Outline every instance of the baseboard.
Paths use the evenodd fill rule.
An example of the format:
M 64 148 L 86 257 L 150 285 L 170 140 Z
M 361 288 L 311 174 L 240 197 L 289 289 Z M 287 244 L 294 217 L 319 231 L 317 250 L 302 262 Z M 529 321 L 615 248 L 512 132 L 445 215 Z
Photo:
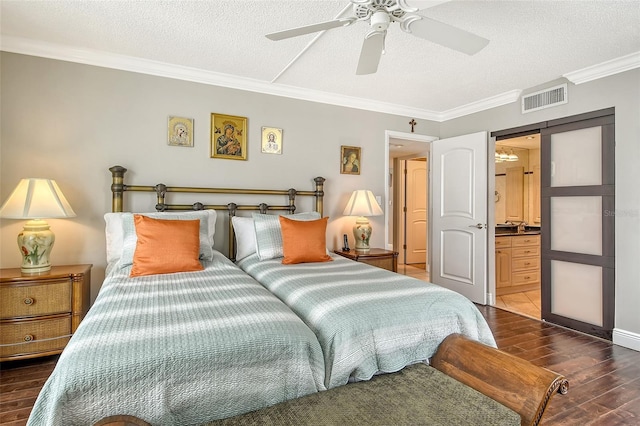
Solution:
M 633 350 L 640 351 L 640 334 L 614 328 L 613 333 L 613 343 L 617 345 L 625 347 Z

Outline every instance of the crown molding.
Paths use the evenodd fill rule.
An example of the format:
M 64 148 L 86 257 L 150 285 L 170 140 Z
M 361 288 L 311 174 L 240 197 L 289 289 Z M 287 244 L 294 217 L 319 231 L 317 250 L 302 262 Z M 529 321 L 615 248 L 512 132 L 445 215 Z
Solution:
M 616 74 L 637 68 L 640 68 L 640 52 L 636 52 L 631 54 L 585 68 L 564 74 L 563 76 L 576 85 L 588 82 Z
M 182 66 L 88 49 L 75 48 L 41 41 L 3 35 L 0 39 L 0 50 L 15 53 L 139 73 L 211 85 L 296 99 L 395 115 L 441 122 L 490 109 L 517 101 L 523 90 L 518 89 L 441 112 L 360 98 L 301 88 Z M 640 67 L 640 51 L 615 60 L 564 75 L 568 79 L 576 84 L 604 77 L 631 69 Z
M 442 122 L 479 112 L 511 103 L 516 102 L 523 91 L 519 89 L 515 89 L 492 97 L 487 98 L 442 112 L 438 121 Z
M 3 36 L 0 42 L 0 49 L 7 52 L 22 54 L 133 72 L 235 89 L 255 92 L 303 100 L 359 109 L 436 121 L 440 118 L 437 112 L 394 104 L 300 88 L 243 77 L 236 76 L 177 65 L 94 50 L 75 48 L 61 45 L 15 37 Z

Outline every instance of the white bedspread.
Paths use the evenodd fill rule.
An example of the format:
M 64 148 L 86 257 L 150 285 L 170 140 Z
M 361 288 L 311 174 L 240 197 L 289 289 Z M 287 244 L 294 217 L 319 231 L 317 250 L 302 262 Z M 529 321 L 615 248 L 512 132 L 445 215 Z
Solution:
M 67 346 L 37 399 L 28 425 L 88 426 L 110 415 L 134 415 L 156 425 L 193 425 L 250 411 L 324 389 L 324 369 L 322 351 L 313 333 L 295 314 L 267 290 L 244 273 L 217 251 L 213 261 L 205 263 L 205 271 L 134 278 L 127 278 L 131 268 L 114 269 L 106 279 L 96 301 Z
M 457 293 L 439 286 L 334 255 L 332 262 L 283 265 L 280 259 L 262 261 L 254 254 L 238 262 L 240 266 L 288 305 L 315 332 L 323 349 L 326 369 L 325 386 L 331 388 L 344 384 L 351 380 L 369 380 L 375 373 L 397 371 L 410 364 L 430 358 L 445 337 L 453 333 L 460 333 L 470 338 L 495 347 L 495 340 L 484 318 L 472 302 Z

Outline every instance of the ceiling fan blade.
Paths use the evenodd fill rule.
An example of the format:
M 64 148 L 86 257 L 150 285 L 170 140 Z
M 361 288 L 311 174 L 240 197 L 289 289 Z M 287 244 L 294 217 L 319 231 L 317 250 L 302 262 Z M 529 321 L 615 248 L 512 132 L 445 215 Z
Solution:
M 356 72 L 357 75 L 361 75 L 372 74 L 376 72 L 378 67 L 379 62 L 384 49 L 384 38 L 386 34 L 386 31 L 382 32 L 373 32 L 367 35 L 363 43 L 359 60 Z
M 403 24 L 402 29 L 416 36 L 469 55 L 473 55 L 483 49 L 489 42 L 489 40 L 461 29 L 442 22 L 418 15 L 411 15 Z
M 301 27 L 291 29 L 267 34 L 266 37 L 274 41 L 295 37 L 311 33 L 335 28 L 348 25 L 352 23 L 355 20 L 351 18 L 344 18 L 335 20 L 318 23 Z

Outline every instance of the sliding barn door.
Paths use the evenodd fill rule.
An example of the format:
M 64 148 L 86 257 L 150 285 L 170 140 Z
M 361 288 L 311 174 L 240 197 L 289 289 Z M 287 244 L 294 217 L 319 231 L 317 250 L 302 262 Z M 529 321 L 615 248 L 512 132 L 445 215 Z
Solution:
M 541 131 L 542 251 L 541 277 L 542 281 L 542 319 L 611 340 L 614 323 L 614 259 L 614 186 L 615 166 L 614 161 L 615 147 L 613 110 L 598 112 L 548 123 L 548 127 Z

